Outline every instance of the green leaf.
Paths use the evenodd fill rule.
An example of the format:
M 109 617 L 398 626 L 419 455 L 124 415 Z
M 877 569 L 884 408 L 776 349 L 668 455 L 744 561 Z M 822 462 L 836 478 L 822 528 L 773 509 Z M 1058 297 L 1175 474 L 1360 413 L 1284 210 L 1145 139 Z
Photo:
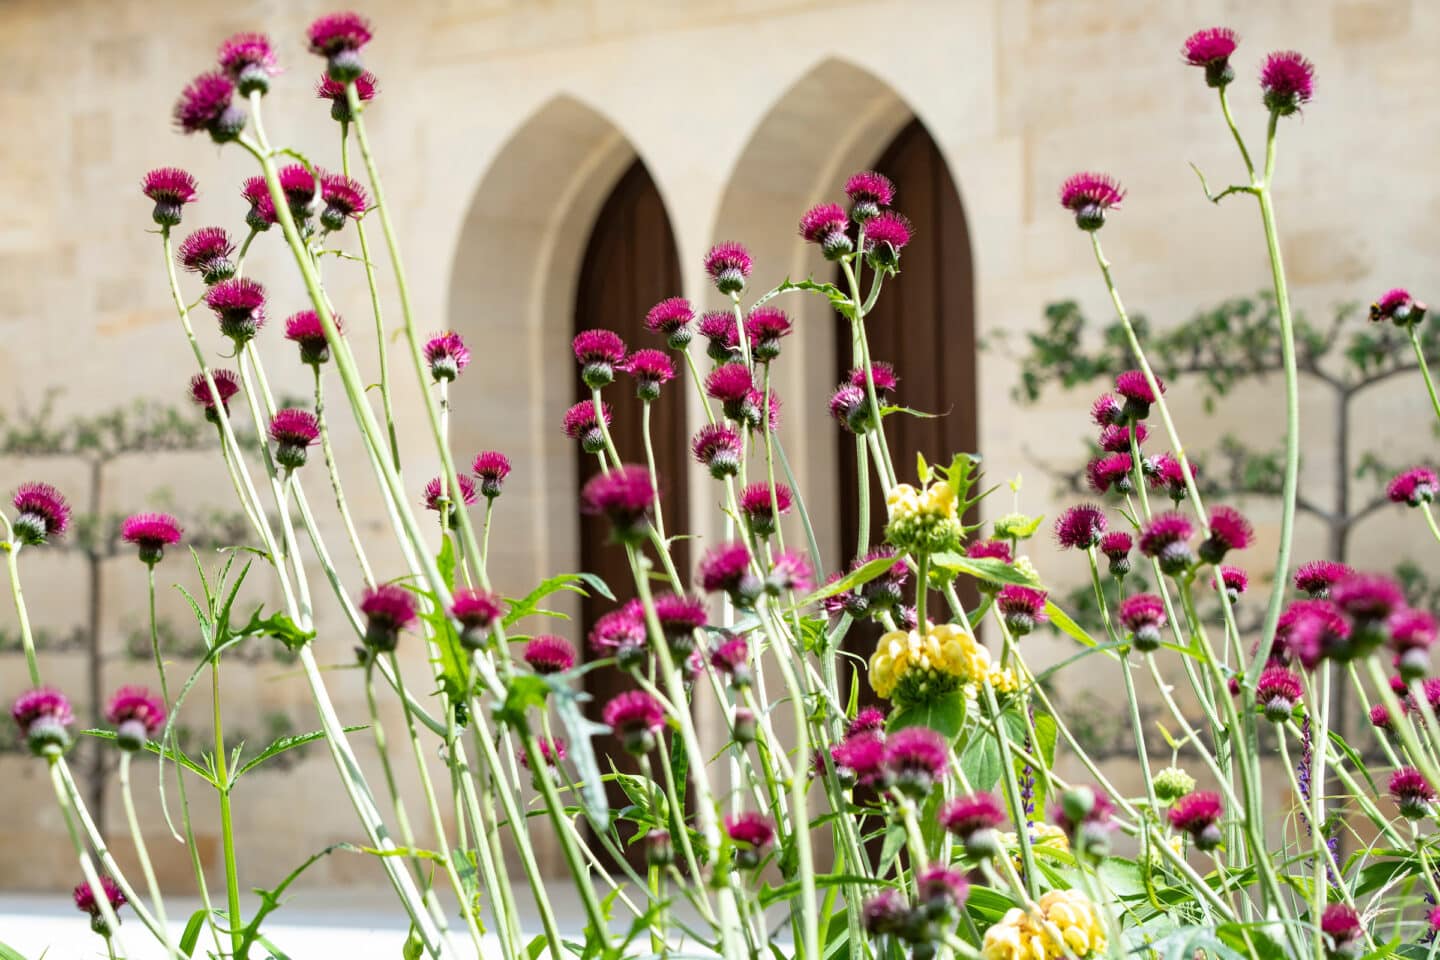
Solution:
M 443 540 L 440 550 L 436 557 L 437 570 L 449 590 L 453 591 L 455 587 L 455 579 L 456 561 L 454 545 L 450 537 L 446 536 Z
M 1012 565 L 995 558 L 969 558 L 953 551 L 943 551 L 931 555 L 931 565 L 956 573 L 964 573 L 987 582 L 1035 587 L 1039 584 Z
M 601 578 L 589 573 L 569 573 L 553 576 L 545 580 L 523 598 L 506 600 L 511 609 L 502 622 L 504 627 L 508 628 L 525 617 L 544 612 L 539 609 L 540 601 L 557 592 L 565 591 L 587 596 L 592 592 L 613 601 L 614 594 Z
M 207 912 L 203 907 L 191 914 L 178 944 L 179 950 L 187 957 L 191 957 L 205 924 Z
M 537 960 L 546 950 L 549 944 L 549 940 L 547 934 L 539 934 L 526 946 L 526 954 L 529 960 Z
M 25 958 L 17 951 L 0 941 L 0 960 L 25 960 Z
M 154 740 L 147 740 L 144 747 L 147 751 L 184 767 L 202 778 L 213 786 L 218 788 L 209 771 L 181 751 L 171 749 Z M 80 731 L 81 735 L 114 742 L 117 738 L 116 731 L 97 728 Z
M 278 612 L 266 618 L 261 617 L 263 606 L 255 610 L 247 624 L 238 631 L 236 637 L 267 636 L 277 639 L 291 651 L 298 651 L 316 635 L 314 631 L 305 631 L 300 629 L 289 616 L 282 612 Z M 225 614 L 220 619 L 223 624 L 228 617 L 228 601 Z
M 255 757 L 236 769 L 231 778 L 231 786 L 242 776 L 277 755 L 312 743 L 325 737 L 324 731 L 314 731 L 303 734 L 283 736 L 273 741 Z M 368 729 L 368 724 L 346 726 L 342 729 L 347 733 Z
M 906 831 L 903 825 L 897 824 L 892 824 L 886 829 L 880 857 L 877 863 L 879 872 L 883 874 L 898 856 L 906 841 Z
M 958 736 L 965 722 L 966 708 L 964 694 L 957 690 L 931 699 L 919 704 L 905 705 L 891 715 L 886 725 L 888 731 L 893 732 L 908 727 L 923 726 L 931 728 L 952 741 Z
M 550 686 L 543 675 L 531 674 L 517 674 L 509 678 L 505 701 L 494 708 L 496 718 L 501 724 L 516 725 L 523 723 L 526 712 L 532 707 L 543 706 L 550 691 Z
M 423 607 L 422 619 L 429 625 L 438 652 L 439 680 L 442 689 L 452 702 L 461 703 L 467 701 L 471 687 L 472 661 L 469 652 L 463 645 L 448 613 L 433 594 L 425 593 L 431 602 Z M 444 565 L 450 542 L 447 537 L 445 544 L 437 558 L 437 564 Z M 450 561 L 453 578 L 453 557 Z
M 970 785 L 977 791 L 987 791 L 993 789 L 1003 773 L 1003 763 L 998 744 L 992 735 L 982 734 L 974 737 L 965 746 L 959 758 L 961 766 Z
M 821 588 L 797 602 L 796 609 L 805 607 L 826 598 L 850 591 L 880 576 L 890 570 L 898 560 L 892 556 L 875 558 L 836 581 Z
M 607 795 L 593 745 L 593 736 L 608 729 L 584 716 L 579 704 L 589 695 L 575 690 L 557 676 L 552 685 L 554 709 L 568 736 L 568 754 L 579 778 L 580 793 L 586 816 L 594 830 L 603 832 L 609 829 L 611 816 Z
M 1045 611 L 1052 625 L 1085 646 L 1092 648 L 1098 646 L 1097 641 L 1093 638 L 1054 602 L 1047 599 Z

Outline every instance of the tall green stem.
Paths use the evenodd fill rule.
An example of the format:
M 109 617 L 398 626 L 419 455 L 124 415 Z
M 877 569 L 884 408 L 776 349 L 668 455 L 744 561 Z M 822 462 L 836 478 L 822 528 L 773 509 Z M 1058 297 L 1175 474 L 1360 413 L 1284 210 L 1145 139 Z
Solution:
M 230 793 L 231 786 L 227 770 L 226 748 L 223 737 L 220 684 L 220 655 L 214 657 L 211 669 L 212 683 L 212 710 L 214 758 L 222 836 L 222 845 L 228 904 L 227 926 L 231 934 L 232 946 L 237 958 L 244 939 L 241 920 L 239 887 Z

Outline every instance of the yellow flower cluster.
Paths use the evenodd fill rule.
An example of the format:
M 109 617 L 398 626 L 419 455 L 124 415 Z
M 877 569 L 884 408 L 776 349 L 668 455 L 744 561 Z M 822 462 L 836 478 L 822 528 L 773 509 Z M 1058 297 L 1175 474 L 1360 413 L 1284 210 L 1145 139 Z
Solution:
M 1081 959 L 1101 954 L 1106 950 L 1107 942 L 1097 909 L 1085 896 L 1073 890 L 1054 890 L 1042 895 L 1034 912 L 1013 908 L 985 933 L 981 952 L 983 960 L 1051 960 L 1072 955 Z
M 917 631 L 892 631 L 881 637 L 870 660 L 870 682 L 876 693 L 883 698 L 912 702 L 968 684 L 990 683 L 998 693 L 1011 693 L 1017 688 L 1013 673 L 992 663 L 989 652 L 958 625 L 943 623 L 931 626 L 923 636 Z
M 887 539 L 899 549 L 926 552 L 936 552 L 957 547 L 963 538 L 963 530 L 958 513 L 958 501 L 954 490 L 948 483 L 937 482 L 920 489 L 908 484 L 898 484 L 891 488 L 887 498 L 889 521 L 886 530 Z

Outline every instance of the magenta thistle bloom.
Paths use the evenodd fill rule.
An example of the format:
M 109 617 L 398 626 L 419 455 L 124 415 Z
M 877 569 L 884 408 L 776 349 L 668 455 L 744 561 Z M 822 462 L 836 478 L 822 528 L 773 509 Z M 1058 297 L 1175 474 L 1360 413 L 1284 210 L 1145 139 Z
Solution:
M 727 407 L 727 416 L 732 405 L 743 402 L 748 396 L 754 385 L 751 371 L 741 363 L 726 363 L 713 370 L 706 380 L 705 386 L 707 395 L 722 402 Z M 730 416 L 734 420 L 740 420 L 740 416 Z
M 710 653 L 710 662 L 713 668 L 730 678 L 730 682 L 737 688 L 748 686 L 751 679 L 748 642 L 742 637 L 736 636 L 727 640 Z
M 323 75 L 317 84 L 316 91 L 317 98 L 331 100 L 331 116 L 335 121 L 345 123 L 353 120 L 346 93 L 346 85 L 332 79 L 327 75 Z M 378 80 L 371 72 L 363 71 L 354 81 L 357 97 L 362 104 L 371 101 L 378 91 Z
M 329 344 L 320 318 L 314 310 L 305 310 L 292 315 L 285 321 L 285 338 L 299 345 L 302 362 L 313 366 L 327 362 L 330 356 Z M 337 314 L 332 317 L 338 333 L 343 334 L 344 330 L 342 320 Z
M 772 594 L 779 596 L 787 592 L 806 593 L 814 587 L 814 571 L 806 554 L 796 548 L 777 552 L 767 582 L 767 586 Z
M 217 393 L 226 414 L 229 414 L 228 402 L 240 391 L 239 379 L 232 371 L 217 368 L 210 371 L 215 388 L 213 394 L 203 374 L 196 374 L 189 382 L 189 390 L 192 400 L 204 408 L 206 419 L 218 424 L 219 417 L 215 407 L 215 397 Z
M 1345 564 L 1327 560 L 1306 562 L 1298 568 L 1293 578 L 1296 588 L 1306 593 L 1313 599 L 1324 599 L 1328 597 L 1331 586 L 1340 580 L 1354 573 L 1353 569 Z
M 1010 544 L 1001 540 L 985 540 L 971 543 L 967 546 L 965 556 L 970 559 L 994 559 L 1009 564 L 1013 562 L 1013 558 Z
M 884 211 L 868 222 L 865 229 L 865 250 L 867 261 L 874 269 L 885 272 L 892 272 L 897 268 L 901 250 L 912 240 L 913 228 L 908 218 L 894 211 Z
M 1211 577 L 1211 588 L 1218 589 L 1224 588 L 1232 605 L 1248 590 L 1248 574 L 1243 569 L 1229 565 L 1222 565 L 1219 569 L 1220 575 L 1218 581 L 1215 577 Z
M 761 429 L 763 417 L 768 403 L 768 419 L 765 425 L 769 432 L 773 433 L 779 428 L 782 405 L 781 397 L 772 388 L 768 396 L 757 389 L 750 391 L 742 408 L 746 426 L 750 432 L 756 432 Z
M 1392 719 L 1388 708 L 1383 704 L 1377 704 L 1371 708 L 1368 716 L 1369 720 L 1374 727 L 1387 731 L 1391 729 Z
M 1174 829 L 1189 834 L 1198 849 L 1208 851 L 1218 847 L 1222 839 L 1218 824 L 1223 812 L 1223 805 L 1218 793 L 1198 791 L 1186 795 L 1176 800 L 1168 812 L 1169 823 Z
M 1151 594 L 1137 594 L 1126 598 L 1121 604 L 1119 610 L 1119 619 L 1129 632 L 1136 649 L 1142 652 L 1151 652 L 1159 647 L 1161 640 L 1161 629 L 1167 624 L 1167 616 L 1162 598 Z
M 450 511 L 448 519 L 452 529 L 459 525 L 457 517 L 459 507 L 472 505 L 477 500 L 477 491 L 475 483 L 467 474 L 457 474 L 442 492 L 441 477 L 437 476 L 428 481 L 423 491 L 423 502 L 427 510 L 442 513 L 442 507 L 448 507 Z
M 1354 658 L 1357 652 L 1350 625 L 1333 602 L 1326 600 L 1299 600 L 1290 604 L 1282 614 L 1277 630 L 1277 645 L 1282 632 L 1287 653 L 1294 656 L 1307 669 L 1313 669 L 1324 659 L 1335 659 L 1343 662 Z
M 1131 566 L 1129 555 L 1132 545 L 1132 539 L 1128 533 L 1121 531 L 1113 531 L 1104 535 L 1100 540 L 1099 549 L 1107 558 L 1109 562 L 1109 573 L 1118 578 L 1122 578 L 1130 572 Z
M 1389 792 L 1404 817 L 1414 820 L 1422 819 L 1429 814 L 1431 804 L 1436 798 L 1436 792 L 1421 772 L 1412 767 L 1405 767 L 1395 771 L 1390 778 L 1388 785 Z
M 599 455 L 606 447 L 605 433 L 601 423 L 606 427 L 612 422 L 612 412 L 609 404 L 602 401 L 597 415 L 593 400 L 584 400 L 569 408 L 563 418 L 563 429 L 568 438 L 580 441 L 584 452 Z
M 933 915 L 956 917 L 967 899 L 970 885 L 962 873 L 941 865 L 934 865 L 916 874 L 916 901 Z
M 1212 510 L 1210 517 L 1210 536 L 1200 545 L 1199 552 L 1201 559 L 1208 563 L 1215 564 L 1220 562 L 1228 551 L 1243 549 L 1249 546 L 1253 541 L 1254 536 L 1251 524 L 1240 512 L 1232 507 L 1222 505 Z
M 1158 401 L 1158 395 L 1163 395 L 1166 389 L 1163 381 L 1156 377 L 1155 384 L 1159 391 L 1153 389 L 1142 370 L 1128 370 L 1117 375 L 1115 380 L 1116 392 L 1125 400 L 1124 413 L 1127 422 L 1134 422 L 1145 419 L 1148 415 L 1150 406 Z
M 736 865 L 744 869 L 757 868 L 774 842 L 775 831 L 768 818 L 759 812 L 748 811 L 737 815 L 727 815 L 724 822 L 727 835 L 735 846 L 734 856 Z
M 1256 686 L 1256 698 L 1264 713 L 1265 717 L 1273 722 L 1282 723 L 1289 719 L 1295 707 L 1301 700 L 1303 687 L 1299 678 L 1284 666 L 1275 665 L 1267 667 L 1262 671 Z
M 280 186 L 292 214 L 297 221 L 304 221 L 310 216 L 319 185 L 315 174 L 303 164 L 296 163 L 285 166 L 279 170 L 277 177 Z
M 1423 467 L 1415 467 L 1398 474 L 1389 481 L 1386 488 L 1386 495 L 1390 501 L 1416 507 L 1424 503 L 1433 502 L 1440 489 L 1440 480 L 1434 471 Z
M 163 727 L 167 716 L 164 702 L 145 688 L 136 686 L 124 686 L 117 691 L 108 704 L 105 715 L 108 722 L 117 728 L 117 744 L 123 749 L 131 751 L 142 749 L 147 740 L 153 738 Z
M 472 461 L 472 472 L 480 481 L 480 492 L 489 500 L 493 500 L 501 494 L 503 483 L 512 470 L 509 458 L 499 451 L 481 451 Z
M 243 129 L 247 117 L 242 109 L 232 104 L 235 86 L 225 74 L 217 71 L 196 76 L 184 89 L 173 110 L 175 124 L 185 133 L 190 134 L 207 131 L 215 142 L 220 143 L 235 139 Z
M 1055 533 L 1057 541 L 1062 548 L 1077 549 L 1088 549 L 1097 545 L 1107 526 L 1107 518 L 1102 508 L 1093 504 L 1083 503 L 1071 507 L 1062 513 L 1055 525 Z
M 182 221 L 182 207 L 196 198 L 197 184 L 195 178 L 185 170 L 173 167 L 163 167 L 149 170 L 142 180 L 142 193 L 155 204 L 152 216 L 155 223 L 167 227 L 178 225 Z
M 431 337 L 424 346 L 423 352 L 432 377 L 435 382 L 455 380 L 470 361 L 470 352 L 461 336 L 453 331 L 445 331 Z
M 235 273 L 235 266 L 230 257 L 235 252 L 235 247 L 227 232 L 222 227 L 204 227 L 190 234 L 179 244 L 176 257 L 181 266 L 188 271 L 200 274 L 207 286 L 230 278 Z
M 1109 393 L 1100 395 L 1091 405 L 1091 419 L 1097 426 L 1104 427 L 1114 425 L 1120 425 L 1126 423 L 1123 403 L 1115 396 Z
M 247 226 L 258 232 L 264 232 L 272 225 L 278 222 L 278 216 L 265 179 L 261 176 L 253 176 L 246 179 L 242 185 L 242 195 L 251 206 L 245 217 Z
M 1103 854 L 1108 847 L 1110 833 L 1115 829 L 1113 804 L 1105 794 L 1091 787 L 1080 786 L 1071 788 L 1062 794 L 1061 801 L 1052 808 L 1052 820 L 1070 836 L 1072 847 L 1085 854 Z
M 1112 489 L 1121 494 L 1132 492 L 1134 488 L 1133 476 L 1134 462 L 1129 453 L 1116 453 L 1097 458 L 1088 463 L 1085 471 L 1088 484 L 1098 493 L 1106 493 Z
M 1351 618 L 1358 620 L 1382 620 L 1404 607 L 1405 597 L 1400 585 L 1390 578 L 1376 574 L 1354 573 L 1333 584 L 1329 599 Z
M 553 768 L 566 759 L 568 754 L 566 742 L 560 738 L 537 738 L 537 745 L 543 764 L 548 768 Z M 529 756 L 522 747 L 516 751 L 516 759 L 526 770 L 530 769 Z
M 709 622 L 704 600 L 667 593 L 656 597 L 654 601 L 655 614 L 660 624 L 661 630 L 672 654 L 678 659 L 687 657 L 696 650 L 695 631 L 704 628 Z
M 996 830 L 1009 820 L 1003 806 L 992 793 L 982 792 L 966 796 L 958 797 L 944 805 L 939 811 L 939 825 L 959 839 L 968 855 L 976 859 L 987 859 L 999 854 L 1001 846 Z
M 868 732 L 883 733 L 886 717 L 884 710 L 876 707 L 866 707 L 860 709 L 847 726 L 846 737 L 853 737 Z
M 415 601 L 411 593 L 402 587 L 392 584 L 383 584 L 373 588 L 367 588 L 362 595 L 360 610 L 367 618 L 367 628 L 364 639 L 366 644 L 375 652 L 393 652 L 398 644 L 399 633 L 409 627 L 417 617 Z
M 845 192 L 851 203 L 850 217 L 858 224 L 864 224 L 878 216 L 881 210 L 894 202 L 895 186 L 889 178 L 875 171 L 862 171 L 851 176 L 846 182 Z
M 826 259 L 833 261 L 838 260 L 853 251 L 854 245 L 848 234 L 850 219 L 843 207 L 834 203 L 822 203 L 807 210 L 799 222 L 799 233 L 806 241 L 820 246 Z
M 69 701 L 63 694 L 52 688 L 42 687 L 29 690 L 21 694 L 12 705 L 11 715 L 32 753 L 38 756 L 57 755 L 63 752 L 71 742 L 68 728 L 74 719 Z
M 789 513 L 793 505 L 793 494 L 787 485 L 778 483 L 772 488 L 768 482 L 759 482 L 746 486 L 741 492 L 739 505 L 752 533 L 764 537 L 774 533 L 780 517 Z
M 656 747 L 656 735 L 665 724 L 665 715 L 660 703 L 647 692 L 640 690 L 631 690 L 619 694 L 607 702 L 603 710 L 603 720 L 621 740 L 626 751 L 636 755 L 647 753 Z
M 752 271 L 753 261 L 748 251 L 743 245 L 733 242 L 721 242 L 712 247 L 704 259 L 704 268 L 721 294 L 732 295 L 744 290 L 745 283 Z
M 918 799 L 925 797 L 943 776 L 948 762 L 948 745 L 941 735 L 928 727 L 917 726 L 904 728 L 889 735 L 885 742 L 885 764 L 898 789 Z
M 1363 947 L 1363 929 L 1360 917 L 1356 910 L 1343 903 L 1329 903 L 1322 914 L 1320 926 L 1335 952 L 1345 955 L 1359 952 Z
M 502 616 L 503 610 L 500 600 L 497 596 L 482 590 L 463 588 L 453 592 L 450 613 L 460 625 L 460 642 L 466 649 L 475 650 L 483 646 L 491 626 Z
M 286 408 L 277 411 L 271 420 L 269 430 L 271 438 L 277 442 L 276 461 L 288 469 L 297 469 L 307 462 L 307 448 L 318 440 L 320 435 L 318 419 L 309 411 L 293 408 Z
M 1306 58 L 1296 51 L 1282 51 L 1269 54 L 1262 67 L 1260 80 L 1265 106 L 1273 112 L 1281 116 L 1288 116 L 1298 111 L 1301 106 L 1312 99 L 1314 91 L 1314 65 Z
M 886 749 L 883 736 L 876 732 L 868 731 L 849 736 L 831 751 L 832 759 L 843 779 L 859 786 L 884 786 L 890 774 L 885 765 Z
M 648 470 L 640 465 L 624 464 L 606 473 L 595 475 L 584 486 L 581 497 L 583 509 L 588 513 L 605 515 L 612 522 L 612 535 L 618 541 L 625 543 L 636 543 L 645 536 L 650 524 L 650 513 L 655 495 L 655 489 Z
M 705 465 L 716 480 L 738 475 L 742 459 L 743 445 L 739 434 L 727 425 L 718 423 L 703 425 L 692 440 L 692 452 L 698 462 Z
M 1413 298 L 1408 291 L 1402 288 L 1394 288 L 1386 292 L 1370 306 L 1369 317 L 1372 322 L 1380 322 L 1388 320 L 1396 326 L 1404 328 L 1412 327 L 1423 319 L 1427 311 L 1426 304 Z
M 1171 453 L 1167 452 L 1147 460 L 1146 467 L 1147 484 L 1153 489 L 1164 489 L 1172 501 L 1177 504 L 1183 501 L 1188 494 L 1185 466 Z M 1194 465 L 1189 463 L 1189 475 L 1192 480 L 1199 474 Z
M 708 592 L 724 592 L 730 595 L 738 608 L 749 608 L 762 592 L 763 586 L 751 569 L 751 554 L 748 546 L 740 540 L 716 545 L 706 552 L 699 563 L 698 578 L 701 588 Z
M 269 89 L 269 79 L 282 73 L 269 38 L 265 34 L 247 32 L 234 35 L 223 42 L 218 49 L 218 62 L 220 67 L 235 84 L 242 98 L 253 92 L 267 93 Z
M 834 392 L 827 403 L 830 414 L 846 430 L 852 433 L 862 433 L 868 430 L 873 418 L 869 416 L 868 398 L 863 388 L 843 383 Z
M 59 490 L 50 484 L 38 482 L 25 482 L 18 486 L 12 498 L 12 504 L 16 512 L 12 525 L 14 535 L 20 542 L 31 545 L 42 545 L 52 538 L 60 538 L 68 528 L 71 514 L 69 505 Z
M 207 305 L 217 317 L 221 334 L 235 342 L 237 348 L 252 339 L 264 325 L 266 318 L 265 312 L 266 294 L 263 286 L 250 278 L 232 278 L 215 284 L 209 288 L 204 298 Z
M 725 311 L 707 311 L 699 319 L 698 330 L 707 340 L 707 356 L 718 363 L 732 362 L 740 359 L 737 323 L 733 314 Z
M 899 379 L 892 364 L 882 361 L 871 363 L 869 370 L 878 399 L 885 400 L 897 389 Z M 852 386 L 862 389 L 867 389 L 866 369 L 862 367 L 851 368 L 847 375 L 848 383 Z
M 1189 568 L 1195 558 L 1187 541 L 1193 533 L 1193 525 L 1188 518 L 1176 511 L 1155 515 L 1143 529 L 1139 541 L 1140 551 L 1146 556 L 1157 560 L 1162 571 L 1173 576 Z
M 1182 55 L 1188 64 L 1204 68 L 1207 85 L 1213 88 L 1224 87 L 1234 80 L 1235 74 L 1228 60 L 1235 50 L 1239 39 L 1235 31 L 1229 28 L 1219 27 L 1198 30 L 1187 38 L 1182 49 Z
M 644 320 L 646 328 L 652 332 L 666 337 L 668 347 L 677 350 L 683 349 L 693 337 L 691 326 L 695 319 L 694 309 L 687 299 L 680 297 L 670 297 L 659 302 L 648 311 Z
M 1143 423 L 1137 423 L 1132 426 L 1115 424 L 1104 426 L 1099 435 L 1098 442 L 1101 449 L 1113 453 L 1131 451 L 1131 437 L 1133 433 L 1137 445 L 1144 443 L 1148 436 L 1148 431 Z
M 534 672 L 542 674 L 554 674 L 570 670 L 576 663 L 576 651 L 569 641 L 559 636 L 546 634 L 534 637 L 526 645 L 523 652 L 523 660 Z
M 358 180 L 339 174 L 325 173 L 320 177 L 321 196 L 325 205 L 320 215 L 321 224 L 329 231 L 340 231 L 348 219 L 359 219 L 370 207 L 368 195 Z
M 793 324 L 788 315 L 778 308 L 764 306 L 751 311 L 746 320 L 746 330 L 755 360 L 762 362 L 768 362 L 780 356 L 780 340 L 793 332 Z
M 85 881 L 76 886 L 72 892 L 73 901 L 77 909 L 90 915 L 92 930 L 100 935 L 108 937 L 111 933 L 93 889 L 89 882 Z M 99 878 L 100 891 L 113 913 L 128 903 L 126 896 L 112 877 L 101 874 Z
M 1038 625 L 1048 620 L 1045 610 L 1047 591 L 1011 584 L 1003 587 L 997 595 L 995 602 L 1007 628 L 1017 637 L 1022 637 L 1030 633 Z
M 1398 611 L 1391 615 L 1386 625 L 1389 645 L 1396 654 L 1396 666 L 1401 676 L 1407 680 L 1420 679 L 1429 669 L 1429 652 L 1437 638 L 1437 625 L 1435 617 L 1427 611 L 1406 608 Z
M 862 923 L 867 933 L 873 937 L 878 937 L 901 934 L 908 928 L 911 911 L 905 897 L 894 888 L 886 888 L 864 901 Z
M 622 369 L 636 379 L 637 396 L 642 400 L 648 402 L 658 399 L 663 385 L 675 377 L 675 368 L 669 357 L 662 351 L 654 349 L 642 349 L 634 352 L 623 362 Z
M 589 633 L 588 640 L 593 651 L 602 656 L 615 656 L 623 663 L 637 663 L 640 659 L 647 640 L 647 630 L 642 607 L 638 600 L 632 600 L 622 606 L 599 617 Z
M 582 379 L 592 390 L 605 386 L 613 381 L 616 367 L 621 366 L 627 349 L 619 335 L 609 329 L 591 329 L 578 332 L 572 342 L 573 352 L 582 369 Z
M 1073 175 L 1062 184 L 1059 197 L 1061 205 L 1075 214 L 1077 227 L 1091 233 L 1104 225 L 1108 210 L 1119 208 L 1125 196 L 1125 191 L 1115 179 L 1107 175 L 1093 172 L 1081 172 Z
M 138 547 L 140 560 L 152 566 L 162 558 L 164 547 L 180 542 L 182 531 L 177 519 L 165 513 L 139 513 L 126 518 L 121 525 L 121 536 L 124 541 Z
M 353 82 L 365 72 L 358 52 L 373 38 L 369 21 L 354 12 L 343 12 L 325 15 L 312 22 L 307 31 L 310 51 L 327 58 L 327 76 L 340 83 Z

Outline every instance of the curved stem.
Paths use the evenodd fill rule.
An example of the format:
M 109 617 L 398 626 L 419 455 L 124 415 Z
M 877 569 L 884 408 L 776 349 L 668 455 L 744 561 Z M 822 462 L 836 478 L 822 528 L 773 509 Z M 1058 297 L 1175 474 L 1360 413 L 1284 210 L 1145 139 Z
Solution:
M 164 935 L 162 941 L 167 953 L 173 958 L 178 958 L 177 950 L 170 937 L 161 893 L 136 813 L 130 779 L 130 769 L 132 751 L 122 751 L 119 768 L 119 775 L 123 804 L 129 829 L 135 846 L 136 854 L 150 893 L 157 922 Z
M 1438 419 L 1440 419 L 1440 398 L 1437 398 L 1437 392 L 1423 350 L 1418 331 L 1418 323 L 1411 323 L 1408 327 L 1409 335 L 1426 388 L 1434 411 Z

